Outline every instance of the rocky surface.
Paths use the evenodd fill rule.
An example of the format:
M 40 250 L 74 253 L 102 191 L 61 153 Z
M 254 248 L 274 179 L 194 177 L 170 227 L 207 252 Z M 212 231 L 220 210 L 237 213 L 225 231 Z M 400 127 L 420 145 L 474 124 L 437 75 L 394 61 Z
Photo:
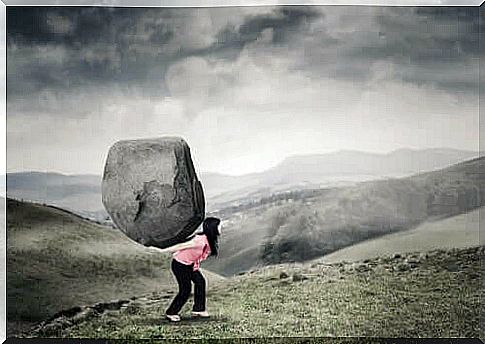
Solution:
M 102 201 L 113 221 L 120 230 L 133 240 L 143 245 L 163 248 L 175 244 L 194 232 L 203 220 L 205 211 L 205 201 L 202 186 L 197 177 L 192 161 L 188 144 L 182 138 L 172 137 L 164 137 L 151 139 L 118 141 L 109 150 L 104 171 L 102 185 Z

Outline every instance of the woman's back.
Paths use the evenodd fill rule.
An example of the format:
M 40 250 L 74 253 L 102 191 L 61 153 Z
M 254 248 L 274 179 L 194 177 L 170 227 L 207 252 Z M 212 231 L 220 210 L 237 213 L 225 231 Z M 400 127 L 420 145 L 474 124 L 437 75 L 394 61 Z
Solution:
M 189 241 L 193 243 L 193 246 L 189 248 L 180 249 L 173 254 L 173 258 L 182 263 L 189 265 L 194 264 L 194 270 L 197 270 L 201 261 L 205 260 L 210 254 L 210 247 L 206 235 L 202 234 L 203 235 L 196 235 Z

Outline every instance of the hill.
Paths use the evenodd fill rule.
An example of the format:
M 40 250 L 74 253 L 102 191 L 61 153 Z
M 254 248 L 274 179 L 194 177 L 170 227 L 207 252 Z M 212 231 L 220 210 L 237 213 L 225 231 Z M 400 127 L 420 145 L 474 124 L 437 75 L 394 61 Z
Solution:
M 339 250 L 316 260 L 314 262 L 330 263 L 334 263 L 342 261 L 355 261 L 369 259 L 384 255 L 391 255 L 395 253 L 402 253 L 418 251 L 428 251 L 433 249 L 460 248 L 474 246 L 480 244 L 485 244 L 484 239 L 480 242 L 479 233 L 480 218 L 485 218 L 485 207 L 481 207 L 467 213 L 440 220 L 424 222 L 416 228 L 386 235 L 359 243 Z
M 354 244 L 383 235 L 414 228 L 425 221 L 444 218 L 464 213 L 484 205 L 485 195 L 485 164 L 485 158 L 476 158 L 441 170 L 424 173 L 404 178 L 392 178 L 374 181 L 363 182 L 353 186 L 303 191 L 285 194 L 241 207 L 236 207 L 219 214 L 224 220 L 225 231 L 221 239 L 221 250 L 220 258 L 207 264 L 208 268 L 223 275 L 228 276 L 255 267 L 285 262 L 309 260 L 317 258 Z
M 274 167 L 262 172 L 236 176 L 204 172 L 199 173 L 199 177 L 204 187 L 209 212 L 269 196 L 281 192 L 325 187 L 351 185 L 357 182 L 392 176 L 397 177 L 442 168 L 478 156 L 478 152 L 442 148 L 421 150 L 401 149 L 385 154 L 376 154 L 357 151 L 338 151 L 324 154 L 302 155 L 290 156 Z M 108 216 L 101 202 L 101 175 L 69 175 L 47 172 L 19 172 L 7 174 L 7 197 L 55 205 L 98 221 L 104 221 Z
M 146 297 L 120 301 L 112 308 L 88 307 L 74 309 L 46 322 L 39 324 L 21 336 L 26 337 L 60 337 L 156 339 L 176 338 L 183 339 L 237 338 L 302 337 L 374 337 L 387 338 L 401 337 L 408 338 L 476 338 L 483 337 L 480 327 L 480 313 L 483 290 L 480 286 L 481 267 L 480 260 L 483 256 L 484 246 L 463 249 L 441 250 L 397 256 L 384 256 L 371 260 L 349 264 L 287 264 L 269 267 L 240 276 L 235 276 L 209 289 L 207 306 L 212 318 L 205 320 L 192 320 L 189 315 L 190 307 L 186 306 L 182 312 L 182 321 L 176 324 L 168 323 L 163 317 L 167 301 L 172 295 L 163 292 Z
M 122 298 L 159 291 L 165 288 L 174 288 L 175 281 L 170 270 L 170 254 L 158 252 L 156 249 L 146 248 L 129 239 L 120 231 L 88 221 L 78 216 L 59 209 L 7 199 L 7 318 L 9 335 L 17 329 L 52 316 L 59 311 L 73 306 L 98 302 L 107 302 L 113 299 Z M 223 278 L 206 271 L 209 285 L 215 283 Z

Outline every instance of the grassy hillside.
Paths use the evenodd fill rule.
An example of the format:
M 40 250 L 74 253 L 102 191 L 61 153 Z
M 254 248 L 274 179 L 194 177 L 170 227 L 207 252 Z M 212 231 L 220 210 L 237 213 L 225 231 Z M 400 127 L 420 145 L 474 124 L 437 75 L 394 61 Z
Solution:
M 441 220 L 425 222 L 414 229 L 399 232 L 386 235 L 359 243 L 339 250 L 316 260 L 316 262 L 329 263 L 334 263 L 342 261 L 354 261 L 374 258 L 383 255 L 391 255 L 395 253 L 401 253 L 417 251 L 426 251 L 441 248 L 457 248 L 474 246 L 480 244 L 485 244 L 483 237 L 480 243 L 479 232 L 479 220 L 485 218 L 485 206 L 470 212 Z
M 445 218 L 470 211 L 484 204 L 485 196 L 485 173 L 485 159 L 481 158 L 461 163 L 445 169 L 399 179 L 387 179 L 360 183 L 354 186 L 297 192 L 267 199 L 263 202 L 232 208 L 232 211 L 221 212 L 226 228 L 224 235 L 221 239 L 221 254 L 219 259 L 208 264 L 208 269 L 224 275 L 230 275 L 253 267 L 284 262 L 301 261 L 317 258 L 351 245 L 387 234 L 413 228 L 427 220 Z
M 159 291 L 167 287 L 174 288 L 175 282 L 170 269 L 170 254 L 159 252 L 155 249 L 146 248 L 132 241 L 121 232 L 115 229 L 101 226 L 59 209 L 7 199 L 7 318 L 10 324 L 10 331 L 15 330 L 15 326 L 45 319 L 59 311 L 77 305 L 106 301 Z M 214 274 L 205 272 L 210 284 L 222 279 Z
M 83 308 L 39 325 L 23 335 L 29 337 L 139 338 L 196 338 L 354 336 L 383 337 L 483 337 L 483 332 L 479 334 L 480 300 L 484 295 L 480 283 L 481 270 L 480 260 L 484 252 L 484 247 L 456 250 L 443 250 L 392 257 L 381 257 L 377 259 L 351 264 L 295 264 L 267 267 L 249 274 L 233 277 L 208 290 L 208 311 L 214 316 L 207 320 L 191 320 L 189 304 L 182 310 L 182 322 L 175 324 L 169 323 L 162 317 L 167 303 L 172 296 L 163 292 L 147 297 L 127 301 L 122 306 L 101 312 L 89 307 Z

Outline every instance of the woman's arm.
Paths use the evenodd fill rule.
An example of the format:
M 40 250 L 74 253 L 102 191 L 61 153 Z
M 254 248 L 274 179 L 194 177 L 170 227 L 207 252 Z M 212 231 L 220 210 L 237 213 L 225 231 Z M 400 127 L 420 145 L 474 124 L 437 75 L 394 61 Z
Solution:
M 181 243 L 176 245 L 166 248 L 159 250 L 162 252 L 174 252 L 183 249 L 195 247 L 197 246 L 197 242 L 196 244 L 193 240 L 189 240 L 191 241 Z

